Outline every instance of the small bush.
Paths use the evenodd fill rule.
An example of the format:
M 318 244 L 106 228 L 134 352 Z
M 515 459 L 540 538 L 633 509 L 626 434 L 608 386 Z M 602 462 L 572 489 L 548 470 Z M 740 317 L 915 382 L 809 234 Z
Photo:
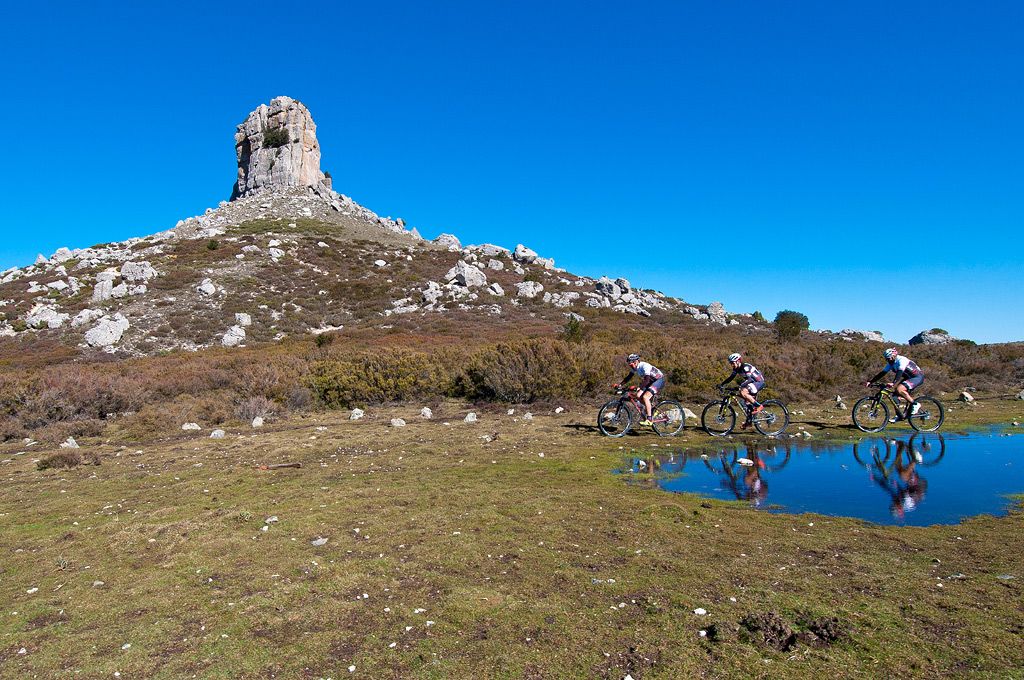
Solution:
M 320 333 L 315 338 L 314 343 L 317 348 L 322 348 L 327 346 L 334 342 L 335 338 L 335 335 L 331 333 Z
M 756 321 L 763 323 L 767 323 L 766 319 L 760 311 L 753 311 L 752 318 Z
M 524 281 L 541 283 L 543 282 L 543 278 L 540 271 L 534 270 L 528 270 L 524 276 Z
M 940 328 L 932 328 L 929 332 L 933 334 L 943 334 L 947 335 L 949 334 L 947 330 Z
M 783 340 L 793 340 L 799 337 L 800 332 L 809 328 L 809 320 L 804 314 L 790 310 L 782 310 L 777 314 L 773 323 L 778 337 Z
M 69 450 L 56 453 L 44 458 L 37 462 L 37 470 L 68 468 L 72 468 L 84 463 L 95 465 L 100 465 L 101 461 L 99 455 L 93 452 L 83 454 L 74 450 Z
M 571 315 L 562 330 L 562 337 L 565 341 L 570 342 L 579 343 L 584 340 L 585 330 L 580 319 Z
M 211 239 L 206 243 L 206 248 L 211 251 L 218 249 L 220 245 L 218 239 Z
M 275 128 L 265 132 L 262 144 L 263 148 L 277 148 L 286 145 L 290 142 L 290 137 L 288 131 L 284 128 Z
M 236 406 L 235 413 L 240 420 L 247 422 L 251 421 L 257 417 L 266 417 L 272 415 L 276 409 L 274 403 L 265 397 L 261 396 L 254 396 L 243 400 Z

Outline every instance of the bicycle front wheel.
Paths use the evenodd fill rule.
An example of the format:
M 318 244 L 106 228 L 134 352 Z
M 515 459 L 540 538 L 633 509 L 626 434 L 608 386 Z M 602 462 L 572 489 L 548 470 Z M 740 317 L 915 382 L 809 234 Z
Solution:
M 652 426 L 656 433 L 663 437 L 674 436 L 683 430 L 685 419 L 681 405 L 674 401 L 670 400 L 666 400 L 657 404 L 653 409 Z
M 931 432 L 939 429 L 944 421 L 944 409 L 942 405 L 938 400 L 931 397 L 924 396 L 914 400 L 919 407 L 916 413 L 909 413 L 908 418 L 910 425 L 916 430 L 922 432 Z
M 629 409 L 623 401 L 619 400 L 613 400 L 606 403 L 600 410 L 598 416 L 598 426 L 601 432 L 607 436 L 614 437 L 620 437 L 626 434 L 632 426 L 632 418 Z
M 752 418 L 753 423 L 758 432 L 766 436 L 775 436 L 780 434 L 787 428 L 789 421 L 789 415 L 786 406 L 780 401 L 774 399 L 761 402 L 762 410 L 755 414 Z
M 704 409 L 701 418 L 702 425 L 706 432 L 713 436 L 726 436 L 734 429 L 736 421 L 736 412 L 732 405 L 724 400 L 709 403 Z
M 864 432 L 881 432 L 888 424 L 890 415 L 888 405 L 882 400 L 877 400 L 873 397 L 863 397 L 855 403 L 852 413 L 853 422 L 857 428 Z

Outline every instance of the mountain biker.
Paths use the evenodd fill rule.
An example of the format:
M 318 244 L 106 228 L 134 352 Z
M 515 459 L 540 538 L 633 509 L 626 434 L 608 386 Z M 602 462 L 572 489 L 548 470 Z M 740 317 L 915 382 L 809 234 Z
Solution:
M 748 404 L 746 420 L 741 427 L 750 428 L 752 416 L 764 409 L 754 396 L 763 389 L 765 382 L 763 374 L 751 364 L 742 361 L 742 355 L 738 353 L 733 353 L 728 356 L 727 360 L 733 370 L 732 374 L 717 386 L 723 389 L 727 384 L 740 377 L 739 396 Z
M 891 385 L 895 384 L 898 396 L 905 400 L 909 406 L 909 414 L 916 414 L 920 408 L 920 404 L 916 402 L 910 393 L 924 381 L 924 373 L 915 362 L 904 356 L 899 354 L 898 349 L 894 347 L 885 350 L 883 355 L 887 363 L 883 370 L 864 384 L 869 387 L 872 383 L 882 380 L 890 371 L 896 372 L 896 377 Z M 896 420 L 903 419 L 897 412 Z
M 627 355 L 626 362 L 631 370 L 624 379 L 612 387 L 617 388 L 623 386 L 635 373 L 640 379 L 639 388 L 639 396 L 643 402 L 645 411 L 639 425 L 651 425 L 652 412 L 652 397 L 662 390 L 665 384 L 665 380 L 663 372 L 648 362 L 641 361 L 640 355 L 634 353 Z

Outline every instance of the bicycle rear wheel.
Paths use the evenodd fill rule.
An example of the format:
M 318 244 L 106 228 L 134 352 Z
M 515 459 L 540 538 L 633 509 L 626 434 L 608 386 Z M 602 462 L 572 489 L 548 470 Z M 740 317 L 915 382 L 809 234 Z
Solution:
M 756 429 L 762 434 L 766 436 L 775 436 L 782 433 L 788 425 L 789 421 L 789 416 L 787 408 L 781 401 L 773 399 L 761 402 L 762 410 L 752 416 L 752 421 Z
M 732 405 L 723 399 L 709 404 L 704 408 L 701 418 L 702 425 L 706 432 L 713 436 L 726 436 L 734 429 L 736 421 L 736 412 Z
M 858 429 L 865 432 L 881 432 L 888 424 L 890 415 L 888 405 L 880 399 L 876 401 L 875 397 L 863 397 L 855 403 L 852 413 L 853 422 Z
M 685 420 L 681 405 L 674 401 L 670 400 L 665 400 L 657 404 L 653 409 L 652 426 L 657 434 L 664 437 L 677 435 L 683 429 Z
M 614 437 L 620 437 L 626 434 L 632 426 L 632 417 L 629 409 L 622 400 L 612 400 L 603 405 L 599 411 L 598 418 L 598 426 L 601 432 L 607 436 Z
M 919 406 L 918 412 L 913 414 L 908 412 L 908 420 L 913 429 L 922 432 L 931 432 L 939 429 L 944 421 L 944 409 L 941 403 L 935 398 L 924 396 L 914 400 Z

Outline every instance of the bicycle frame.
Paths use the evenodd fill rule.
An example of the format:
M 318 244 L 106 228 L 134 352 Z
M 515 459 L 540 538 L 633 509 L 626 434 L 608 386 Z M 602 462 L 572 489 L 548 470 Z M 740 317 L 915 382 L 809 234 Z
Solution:
M 892 404 L 894 409 L 895 415 L 900 418 L 905 418 L 910 407 L 908 403 L 905 408 L 901 408 L 899 404 L 899 396 L 895 391 L 895 387 L 890 388 L 883 385 L 879 387 L 877 392 L 873 400 L 873 404 L 877 404 L 881 402 L 887 397 Z

